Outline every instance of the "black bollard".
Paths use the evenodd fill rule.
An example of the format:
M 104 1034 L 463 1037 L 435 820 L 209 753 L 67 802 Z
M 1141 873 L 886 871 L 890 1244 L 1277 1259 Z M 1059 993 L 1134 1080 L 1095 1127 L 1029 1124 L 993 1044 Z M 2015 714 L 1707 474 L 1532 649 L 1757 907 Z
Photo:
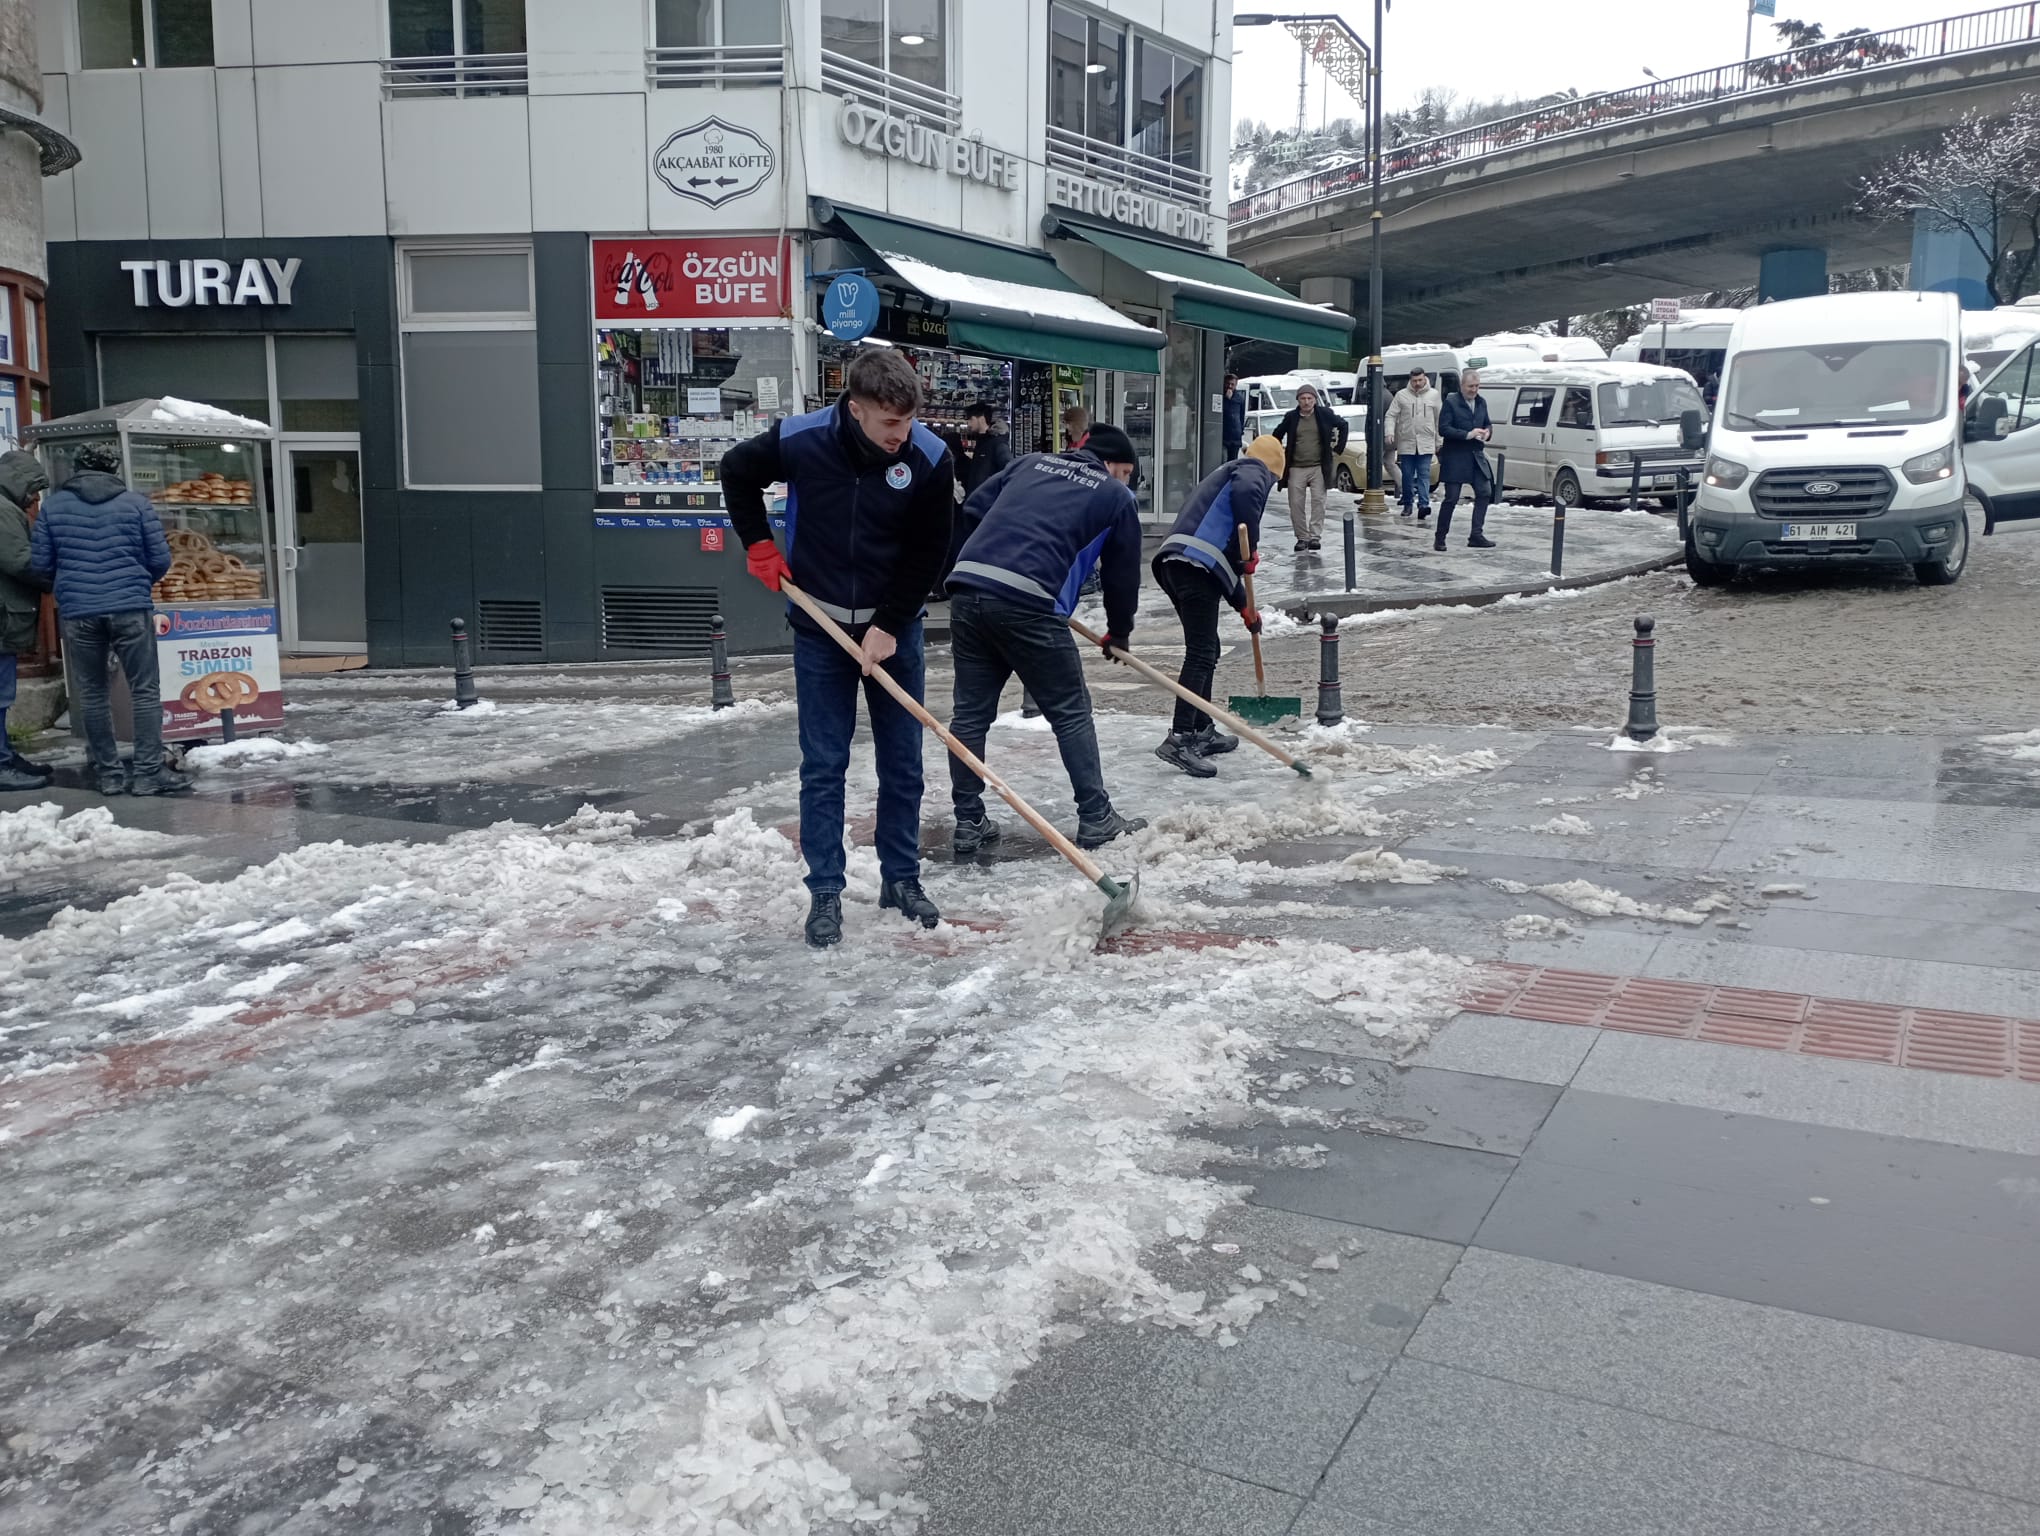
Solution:
M 711 659 L 711 704 L 713 709 L 733 707 L 735 703 L 728 658 L 724 616 L 719 613 L 712 616 L 710 641 Z
M 1554 578 L 1562 577 L 1564 552 L 1566 509 L 1562 501 L 1554 499 L 1554 511 L 1552 531 L 1550 572 Z
M 456 618 L 450 621 L 454 660 L 454 701 L 457 707 L 464 710 L 480 702 L 473 676 L 471 645 L 464 619 Z
M 219 716 L 223 744 L 232 744 L 237 738 L 235 709 L 229 707 L 221 710 Z
M 1041 711 L 1031 694 L 1023 685 L 1021 705 L 1023 718 L 1031 719 L 1040 717 Z
M 1628 503 L 1628 510 L 1632 512 L 1639 510 L 1640 500 L 1640 486 L 1642 463 L 1640 456 L 1632 455 L 1632 472 Z
M 1357 587 L 1357 541 L 1356 526 L 1359 513 L 1350 510 L 1343 522 L 1343 543 L 1345 590 L 1352 593 Z
M 1677 473 L 1676 487 L 1677 531 L 1682 541 L 1688 536 L 1688 516 L 1691 491 L 1690 473 L 1682 467 Z
M 1339 622 L 1336 615 L 1327 614 L 1321 617 L 1321 674 L 1318 689 L 1316 720 L 1319 725 L 1328 727 L 1340 724 L 1343 719 L 1342 691 L 1339 668 Z
M 1626 734 L 1637 743 L 1648 742 L 1658 734 L 1654 669 L 1655 621 L 1647 616 L 1638 616 L 1634 622 L 1636 637 L 1633 642 L 1633 674 Z

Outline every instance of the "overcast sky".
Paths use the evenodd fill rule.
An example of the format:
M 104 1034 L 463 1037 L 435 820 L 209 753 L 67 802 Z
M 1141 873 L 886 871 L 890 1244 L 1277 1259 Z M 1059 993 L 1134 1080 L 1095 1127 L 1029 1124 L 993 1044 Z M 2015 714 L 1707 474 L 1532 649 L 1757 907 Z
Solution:
M 1588 93 L 1644 84 L 1643 67 L 1667 77 L 1741 59 L 1746 15 L 1744 0 L 1395 0 L 1384 22 L 1384 105 L 1389 112 L 1410 107 L 1432 84 L 1450 87 L 1463 101 L 1532 96 L 1572 88 Z M 1295 126 L 1299 46 L 1279 27 L 1236 30 L 1233 117 L 1263 119 L 1276 128 Z M 1955 15 L 1990 5 L 1983 0 L 1778 0 L 1778 18 L 1820 23 L 1830 34 L 1854 26 L 1884 29 Z M 1337 12 L 1371 42 L 1373 9 L 1369 0 L 1240 1 L 1239 11 Z M 1357 107 L 1315 67 L 1310 73 L 1308 121 L 1358 115 Z M 1759 16 L 1754 53 L 1777 52 L 1776 36 Z

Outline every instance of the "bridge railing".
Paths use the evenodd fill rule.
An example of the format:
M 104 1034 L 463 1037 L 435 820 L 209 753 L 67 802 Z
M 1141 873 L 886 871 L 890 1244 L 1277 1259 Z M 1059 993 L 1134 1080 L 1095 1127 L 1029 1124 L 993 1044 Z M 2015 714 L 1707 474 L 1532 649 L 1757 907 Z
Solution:
M 1883 31 L 1845 35 L 1807 47 L 1607 93 L 1550 103 L 1531 111 L 1437 136 L 1385 148 L 1381 174 L 1385 183 L 1440 166 L 1719 101 L 1805 85 L 1826 76 L 1857 73 L 1901 63 L 1981 51 L 2040 38 L 2040 0 L 2026 2 Z M 1233 200 L 1229 218 L 1234 228 L 1368 184 L 1370 172 L 1364 157 Z

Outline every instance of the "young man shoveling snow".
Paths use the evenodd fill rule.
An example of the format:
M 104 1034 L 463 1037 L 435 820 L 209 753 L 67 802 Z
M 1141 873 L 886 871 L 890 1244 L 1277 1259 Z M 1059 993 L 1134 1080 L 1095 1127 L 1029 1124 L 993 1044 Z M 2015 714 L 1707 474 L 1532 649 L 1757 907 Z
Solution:
M 864 688 L 878 775 L 876 842 L 882 880 L 878 904 L 933 928 L 940 914 L 921 887 L 919 849 L 923 743 L 921 725 L 870 676 L 881 666 L 917 701 L 924 699 L 922 608 L 948 554 L 955 470 L 943 441 L 915 419 L 922 400 L 918 375 L 902 355 L 890 349 L 866 349 L 849 366 L 844 395 L 831 407 L 784 420 L 725 454 L 720 471 L 725 500 L 752 574 L 775 593 L 788 577 L 862 647 L 854 660 L 797 607 L 790 607 L 801 753 L 800 836 L 812 901 L 804 932 L 811 947 L 826 948 L 842 939 L 845 783 L 860 685 Z M 778 480 L 788 484 L 785 552 L 774 544 L 763 493 Z

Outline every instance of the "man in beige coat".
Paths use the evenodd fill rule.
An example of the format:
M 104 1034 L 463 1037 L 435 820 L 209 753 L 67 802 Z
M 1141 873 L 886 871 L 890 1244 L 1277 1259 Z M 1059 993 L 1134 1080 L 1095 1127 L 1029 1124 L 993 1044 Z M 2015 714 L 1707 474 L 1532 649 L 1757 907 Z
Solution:
M 1439 447 L 1440 395 L 1429 387 L 1427 375 L 1421 368 L 1412 370 L 1407 386 L 1392 399 L 1385 421 L 1385 439 L 1397 457 L 1401 488 L 1401 517 L 1428 520 L 1431 513 L 1430 490 L 1430 459 Z

